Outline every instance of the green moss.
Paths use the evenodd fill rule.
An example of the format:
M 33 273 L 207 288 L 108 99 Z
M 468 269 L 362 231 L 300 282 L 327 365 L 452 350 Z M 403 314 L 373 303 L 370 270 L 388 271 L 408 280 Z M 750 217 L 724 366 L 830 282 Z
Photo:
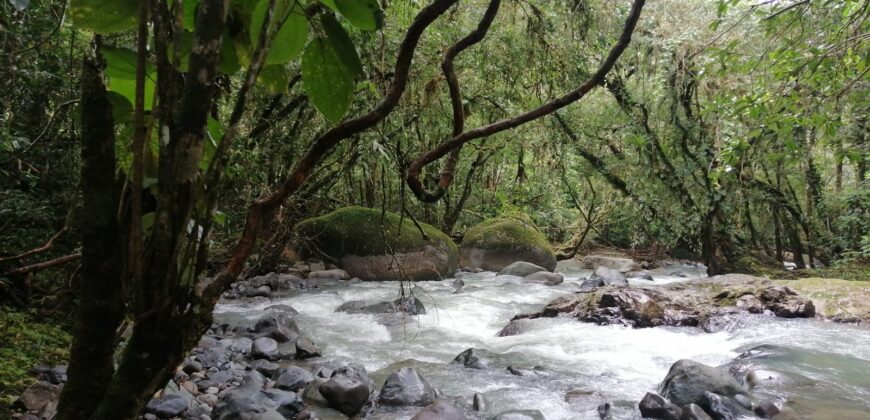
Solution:
M 35 381 L 27 372 L 35 365 L 53 365 L 67 362 L 69 357 L 68 351 L 71 340 L 69 333 L 54 320 L 41 318 L 32 313 L 14 311 L 0 306 L 0 357 L 0 418 L 6 418 L 8 407 L 21 393 L 25 388 Z
M 774 283 L 787 286 L 799 294 L 812 300 L 818 313 L 830 318 L 837 318 L 848 321 L 865 321 L 870 320 L 870 281 L 863 281 L 812 277 L 795 280 L 778 280 Z
M 502 249 L 507 250 L 521 248 L 539 248 L 553 255 L 552 248 L 546 237 L 540 232 L 528 218 L 515 217 L 511 216 L 489 219 L 469 229 L 463 239 L 463 246 L 487 249 Z
M 355 206 L 339 209 L 327 214 L 300 222 L 295 228 L 301 242 L 303 255 L 315 255 L 332 260 L 351 254 L 359 256 L 376 255 L 385 255 L 391 252 L 406 252 L 418 250 L 426 245 L 430 245 L 447 249 L 451 259 L 458 258 L 458 248 L 448 236 L 433 226 L 423 223 L 420 226 L 428 239 L 424 238 L 420 231 L 409 217 L 401 217 L 395 213 Z

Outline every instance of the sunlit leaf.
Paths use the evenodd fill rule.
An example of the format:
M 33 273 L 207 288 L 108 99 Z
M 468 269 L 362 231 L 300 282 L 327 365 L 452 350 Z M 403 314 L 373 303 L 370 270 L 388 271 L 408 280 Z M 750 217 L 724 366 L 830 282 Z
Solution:
M 384 13 L 379 4 L 378 0 L 334 0 L 336 6 L 339 12 L 352 24 L 359 29 L 369 31 L 374 31 L 382 27 L 384 19 Z

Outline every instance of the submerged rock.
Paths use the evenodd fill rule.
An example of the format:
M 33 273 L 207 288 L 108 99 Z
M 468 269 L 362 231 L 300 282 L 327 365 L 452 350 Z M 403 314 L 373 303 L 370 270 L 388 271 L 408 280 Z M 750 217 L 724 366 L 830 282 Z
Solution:
M 467 418 L 460 413 L 457 409 L 445 401 L 439 400 L 425 407 L 411 418 L 411 420 L 463 420 Z
M 511 275 L 521 277 L 525 277 L 531 274 L 543 271 L 546 272 L 550 271 L 538 265 L 523 261 L 518 261 L 510 264 L 498 272 L 498 275 Z
M 433 403 L 440 393 L 433 387 L 421 376 L 412 368 L 405 367 L 392 374 L 386 379 L 378 398 L 378 402 L 385 405 L 404 406 L 425 406 Z
M 549 285 L 557 285 L 563 283 L 564 279 L 564 275 L 557 273 L 553 273 L 545 271 L 539 271 L 524 277 L 524 281 L 534 283 L 539 283 Z
M 628 258 L 610 256 L 594 255 L 586 255 L 581 260 L 580 268 L 595 269 L 599 267 L 603 267 L 625 273 L 632 271 L 636 271 L 641 269 L 640 265 L 632 259 Z
M 483 369 L 492 365 L 494 361 L 494 356 L 490 351 L 478 349 L 470 348 L 464 351 L 455 357 L 451 363 L 458 364 L 462 364 L 465 368 Z
M 544 235 L 535 227 L 531 221 L 524 218 L 502 217 L 487 220 L 467 230 L 463 239 L 460 251 L 460 265 L 464 267 L 479 268 L 490 271 L 501 271 L 513 263 L 519 261 L 526 262 L 537 265 L 548 271 L 554 271 L 556 264 L 555 253 Z
M 542 412 L 538 410 L 511 410 L 502 412 L 491 418 L 491 420 L 546 420 Z
M 415 224 L 411 219 L 394 213 L 354 206 L 340 209 L 322 216 L 302 221 L 295 228 L 301 239 L 300 250 L 303 256 L 318 256 L 342 268 L 351 277 L 357 277 L 364 280 L 439 280 L 453 274 L 457 267 L 458 259 L 458 248 L 448 236 L 434 227 L 424 223 Z
M 626 278 L 620 271 L 603 266 L 600 266 L 595 269 L 593 273 L 589 278 L 589 280 L 598 281 L 606 285 L 610 285 L 629 284 Z

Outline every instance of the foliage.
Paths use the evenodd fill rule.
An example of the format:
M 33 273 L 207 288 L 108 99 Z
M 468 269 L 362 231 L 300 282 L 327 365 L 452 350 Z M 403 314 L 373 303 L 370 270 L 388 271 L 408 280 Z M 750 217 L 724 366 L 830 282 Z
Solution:
M 32 311 L 20 312 L 7 307 L 0 307 L 0 357 L 0 415 L 5 415 L 4 408 L 9 406 L 34 379 L 27 373 L 34 365 L 53 365 L 68 362 L 71 337 L 64 325 L 56 320 L 39 317 Z

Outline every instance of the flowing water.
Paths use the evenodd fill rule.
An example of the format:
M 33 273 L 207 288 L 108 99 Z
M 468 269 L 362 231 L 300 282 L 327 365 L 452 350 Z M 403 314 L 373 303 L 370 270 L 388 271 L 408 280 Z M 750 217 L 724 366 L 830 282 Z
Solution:
M 453 279 L 417 283 L 411 290 L 426 305 L 426 315 L 407 316 L 400 322 L 383 326 L 375 315 L 335 313 L 335 308 L 349 300 L 376 302 L 395 300 L 401 291 L 398 282 L 357 282 L 305 292 L 286 298 L 243 303 L 220 303 L 216 317 L 256 319 L 264 307 L 275 303 L 288 304 L 300 312 L 296 319 L 303 330 L 319 345 L 325 358 L 341 358 L 363 364 L 379 387 L 388 374 L 404 366 L 412 366 L 445 396 L 468 400 L 475 393 L 481 393 L 488 406 L 485 413 L 470 413 L 484 419 L 509 409 L 539 409 L 547 419 L 598 419 L 597 405 L 605 400 L 612 403 L 614 418 L 640 418 L 635 406 L 647 391 L 655 390 L 673 362 L 686 357 L 710 365 L 735 364 L 735 369 L 762 368 L 788 373 L 790 381 L 782 379 L 784 385 L 763 391 L 765 396 L 788 398 L 798 411 L 813 418 L 870 418 L 870 329 L 811 320 L 789 320 L 749 314 L 728 331 L 707 334 L 695 328 L 658 328 L 634 329 L 618 326 L 599 326 L 562 318 L 534 319 L 522 334 L 501 338 L 495 335 L 516 314 L 537 311 L 554 298 L 577 290 L 580 279 L 590 272 L 559 265 L 567 281 L 557 286 L 524 283 L 519 277 L 460 273 L 466 285 L 461 293 L 454 294 Z M 449 362 L 466 348 L 484 349 L 499 354 L 497 367 L 481 370 L 469 369 Z M 653 271 L 655 281 L 631 280 L 643 284 L 662 284 L 704 275 L 696 267 L 677 267 Z M 374 411 L 371 419 L 409 419 L 419 408 Z M 759 345 L 773 345 L 735 362 L 736 356 Z M 527 370 L 523 376 L 512 375 L 505 369 L 508 365 Z M 329 410 L 320 413 L 321 417 L 330 418 Z M 676 270 L 689 277 L 672 276 Z

